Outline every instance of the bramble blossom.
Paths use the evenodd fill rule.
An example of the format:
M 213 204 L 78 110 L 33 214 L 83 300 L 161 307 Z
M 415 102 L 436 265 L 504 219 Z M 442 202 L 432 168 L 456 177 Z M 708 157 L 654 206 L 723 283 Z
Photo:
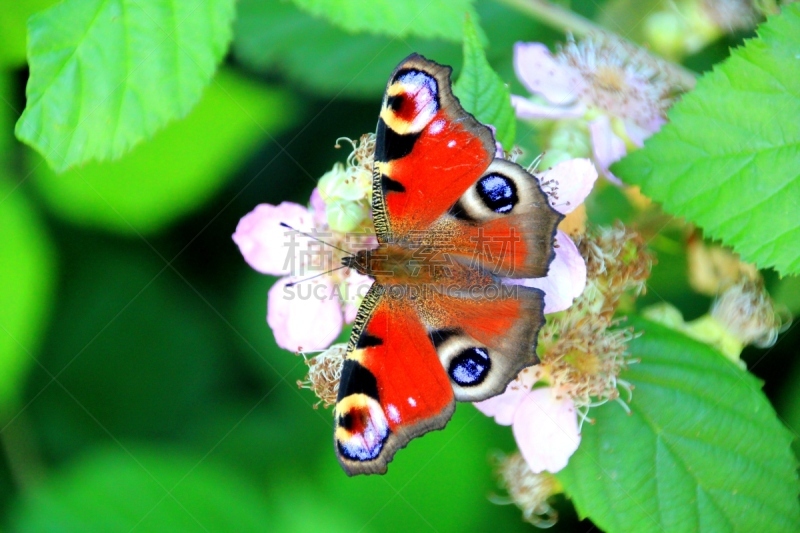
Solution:
M 262 203 L 240 220 L 233 238 L 250 267 L 262 273 L 281 276 L 268 292 L 267 321 L 279 346 L 292 351 L 309 351 L 327 348 L 339 335 L 344 324 L 353 321 L 357 295 L 364 296 L 369 285 L 369 279 L 356 273 L 339 270 L 293 285 L 297 282 L 338 266 L 340 253 L 333 248 L 325 249 L 324 245 L 281 225 L 287 224 L 296 230 L 308 233 L 337 246 L 351 245 L 343 235 L 329 229 L 326 224 L 315 223 L 315 213 L 295 203 L 284 202 L 276 206 Z
M 354 320 L 359 301 L 366 293 L 373 280 L 352 270 L 338 269 L 342 256 L 375 246 L 369 215 L 369 195 L 371 180 L 364 179 L 364 157 L 369 153 L 369 167 L 372 160 L 370 149 L 374 150 L 374 137 L 366 136 L 355 147 L 346 165 L 338 164 L 324 176 L 311 195 L 309 208 L 285 201 L 277 206 L 262 203 L 240 220 L 233 237 L 247 263 L 261 273 L 282 276 L 268 292 L 267 321 L 279 346 L 295 352 L 324 350 L 339 336 L 345 323 L 350 323 Z M 316 241 L 303 233 L 316 237 L 328 245 Z M 306 280 L 321 272 L 326 274 Z
M 621 183 L 607 168 L 630 150 L 642 146 L 645 139 L 658 130 L 665 121 L 665 113 L 672 101 L 672 89 L 666 69 L 656 59 L 628 44 L 607 36 L 586 39 L 578 43 L 571 39 L 554 55 L 544 44 L 518 42 L 514 49 L 514 64 L 517 77 L 534 97 L 528 98 L 512 95 L 512 103 L 520 119 L 545 119 L 563 121 L 562 127 L 554 129 L 547 147 L 547 161 L 553 162 L 566 158 L 587 156 L 584 138 L 589 137 L 592 157 L 603 175 L 616 183 Z

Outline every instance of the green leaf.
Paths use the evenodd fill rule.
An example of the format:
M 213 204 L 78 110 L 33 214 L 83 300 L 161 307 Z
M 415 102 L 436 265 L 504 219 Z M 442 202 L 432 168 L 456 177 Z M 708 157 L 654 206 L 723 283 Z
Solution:
M 712 73 L 700 80 L 695 91 L 686 95 L 669 113 L 670 123 L 645 143 L 645 148 L 634 152 L 612 168 L 624 181 L 641 186 L 644 193 L 662 203 L 666 210 L 702 227 L 707 236 L 718 239 L 731 246 L 745 259 L 762 267 L 773 266 L 783 274 L 800 273 L 800 161 L 800 72 L 796 53 L 800 46 L 800 5 L 791 4 L 759 28 L 759 38 L 750 40 Z
M 55 264 L 53 251 L 45 228 L 37 213 L 31 207 L 22 190 L 4 177 L 0 177 L 0 267 L 0 419 L 17 406 L 27 372 L 35 363 L 42 333 L 52 304 L 55 281 Z
M 345 95 L 364 98 L 379 99 L 389 75 L 401 60 L 414 51 L 442 64 L 455 65 L 461 63 L 462 54 L 461 47 L 456 43 L 413 36 L 401 39 L 365 34 L 351 34 L 305 12 L 288 2 L 253 0 L 241 0 L 238 5 L 234 33 L 233 54 L 246 67 L 261 73 L 270 74 L 279 71 L 295 84 L 329 97 Z M 494 2 L 484 2 L 477 6 L 482 24 L 492 44 L 488 52 L 490 61 L 512 79 L 511 49 L 515 41 L 540 36 L 548 30 L 516 14 L 511 8 Z M 458 18 L 459 25 L 464 21 L 463 15 Z
M 223 70 L 211 84 L 197 107 L 184 119 L 171 124 L 149 141 L 140 145 L 118 161 L 102 163 L 90 163 L 61 175 L 55 173 L 45 165 L 34 163 L 35 182 L 50 207 L 59 215 L 78 224 L 93 226 L 124 233 L 150 233 L 160 229 L 204 204 L 222 187 L 245 157 L 260 143 L 288 125 L 294 114 L 294 101 L 286 93 L 273 90 Z
M 351 33 L 363 32 L 400 38 L 414 35 L 426 38 L 439 38 L 452 41 L 460 41 L 462 37 L 462 22 L 465 15 L 476 16 L 471 0 L 405 0 L 401 2 L 393 0 L 294 0 L 295 4 L 317 17 L 323 17 L 343 29 Z
M 761 391 L 759 381 L 714 350 L 675 331 L 637 318 L 632 325 L 644 334 L 630 343 L 630 353 L 641 360 L 620 376 L 635 386 L 629 417 L 619 405 L 611 403 L 590 411 L 596 423 L 583 425 L 581 445 L 566 469 L 557 475 L 582 516 L 587 516 L 604 531 L 749 531 L 794 532 L 800 523 L 796 461 L 790 450 L 792 438 Z
M 53 168 L 59 171 L 93 160 L 106 160 L 120 157 L 140 141 L 152 135 L 170 121 L 184 116 L 196 104 L 224 54 L 231 36 L 231 24 L 234 14 L 234 0 L 197 0 L 176 2 L 171 0 L 67 0 L 30 18 L 28 52 L 30 77 L 26 91 L 27 106 L 17 125 L 16 136 L 38 150 Z
M 507 151 L 513 147 L 516 130 L 516 121 L 508 87 L 489 65 L 474 24 L 470 18 L 465 21 L 463 53 L 464 53 L 464 66 L 461 74 L 453 89 L 462 106 L 484 124 L 490 124 L 496 128 L 496 137 Z
M 275 521 L 268 509 L 269 499 L 235 472 L 213 462 L 162 450 L 134 447 L 120 448 L 96 451 L 68 468 L 53 475 L 24 495 L 12 511 L 11 529 L 18 532 L 65 531 L 85 531 L 124 532 L 134 531 L 169 532 L 263 531 Z
M 0 65 L 16 68 L 24 65 L 26 61 L 26 21 L 33 14 L 55 4 L 59 0 L 15 0 L 14 2 L 3 2 L 3 15 L 0 19 Z

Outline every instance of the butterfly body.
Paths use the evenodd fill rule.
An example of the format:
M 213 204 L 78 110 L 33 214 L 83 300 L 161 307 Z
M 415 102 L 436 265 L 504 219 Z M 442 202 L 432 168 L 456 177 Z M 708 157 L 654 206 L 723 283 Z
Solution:
M 500 393 L 520 370 L 537 362 L 536 342 L 539 329 L 544 324 L 542 291 L 505 283 L 503 279 L 545 276 L 553 256 L 553 240 L 560 217 L 550 206 L 536 179 L 518 165 L 496 157 L 492 132 L 463 109 L 451 92 L 450 69 L 413 54 L 401 63 L 389 79 L 378 123 L 373 178 L 373 217 L 379 246 L 345 259 L 344 264 L 376 280 L 359 309 L 348 346 L 335 409 L 334 441 L 339 461 L 348 474 L 384 472 L 395 451 L 423 433 L 444 427 L 455 409 L 455 401 L 479 401 Z

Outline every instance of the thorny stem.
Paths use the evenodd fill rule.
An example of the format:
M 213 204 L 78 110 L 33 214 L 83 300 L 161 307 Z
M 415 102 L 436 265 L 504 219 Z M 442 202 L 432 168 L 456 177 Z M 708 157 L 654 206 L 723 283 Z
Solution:
M 581 38 L 604 33 L 609 34 L 609 30 L 604 29 L 585 17 L 545 0 L 496 0 L 551 26 Z M 696 85 L 697 74 L 680 65 L 659 57 L 658 59 L 669 66 L 679 85 L 688 91 Z M 645 50 L 648 54 L 653 55 L 650 51 L 643 48 L 637 44 L 619 35 L 615 35 L 618 39 L 622 39 L 634 47 Z

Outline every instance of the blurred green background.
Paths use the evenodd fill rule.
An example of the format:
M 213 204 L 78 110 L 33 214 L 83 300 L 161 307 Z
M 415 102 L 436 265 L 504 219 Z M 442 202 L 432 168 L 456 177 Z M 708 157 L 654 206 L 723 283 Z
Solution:
M 334 458 L 331 410 L 314 409 L 315 397 L 295 384 L 306 375 L 302 358 L 277 348 L 265 321 L 267 292 L 274 279 L 250 270 L 230 238 L 238 219 L 259 203 L 306 202 L 316 180 L 347 152 L 333 148 L 338 136 L 356 137 L 374 129 L 384 81 L 396 63 L 413 51 L 457 68 L 461 64 L 459 44 L 347 34 L 280 2 L 240 1 L 232 50 L 195 109 L 116 162 L 88 164 L 58 176 L 35 153 L 14 140 L 13 127 L 25 104 L 25 21 L 28 15 L 55 2 L 40 0 L 9 3 L 0 26 L 0 66 L 0 226 L 0 529 L 11 531 L 528 531 L 517 507 L 491 504 L 488 496 L 499 493 L 492 471 L 492 456 L 515 449 L 510 431 L 463 404 L 446 429 L 415 440 L 392 461 L 387 476 L 347 478 Z M 744 354 L 753 371 L 766 380 L 766 390 L 790 426 L 800 427 L 800 366 L 796 364 L 800 333 L 795 327 L 768 352 L 752 349 Z M 490 43 L 489 60 L 514 89 L 511 46 L 517 39 L 553 42 L 564 37 L 488 0 L 476 6 Z M 679 233 L 651 241 L 659 259 L 645 303 L 670 300 L 691 319 L 707 312 L 709 301 L 690 292 Z M 631 210 L 617 189 L 605 189 L 588 205 L 592 219 L 608 223 Z M 723 58 L 733 40 L 716 43 L 686 62 L 700 71 Z M 785 302 L 799 302 L 800 282 L 767 274 L 770 288 Z M 592 524 L 580 523 L 563 500 L 557 531 L 588 530 Z M 598 3 L 573 1 L 573 10 L 597 18 Z M 535 147 L 530 126 L 520 126 L 518 142 Z

